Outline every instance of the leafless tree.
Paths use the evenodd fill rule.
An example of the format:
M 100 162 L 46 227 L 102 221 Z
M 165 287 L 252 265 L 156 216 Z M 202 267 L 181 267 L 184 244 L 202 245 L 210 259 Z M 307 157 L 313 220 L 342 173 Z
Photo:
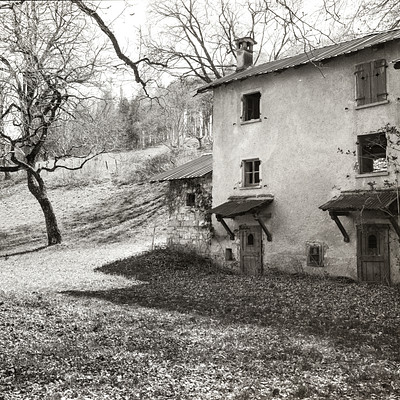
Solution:
M 59 168 L 70 168 L 59 162 L 68 157 L 78 156 L 82 161 L 80 168 L 95 155 L 88 144 L 77 146 L 76 143 L 62 153 L 55 156 L 53 164 L 49 166 L 39 166 L 38 162 L 50 137 L 62 134 L 61 126 L 66 120 L 73 119 L 78 106 L 89 94 L 88 87 L 100 70 L 102 49 L 93 45 L 93 36 L 80 12 L 69 2 L 27 1 L 8 1 L 2 3 L 0 9 L 0 86 L 2 90 L 2 103 L 0 139 L 4 143 L 3 152 L 0 157 L 4 161 L 0 168 L 0 172 L 10 172 L 25 171 L 29 190 L 40 204 L 45 220 L 49 245 L 60 243 L 62 238 L 55 214 L 47 193 L 46 185 L 41 175 L 42 170 L 53 171 Z
M 358 6 L 356 10 L 354 10 L 354 14 L 360 23 L 359 24 L 358 29 L 362 30 L 363 28 L 370 31 L 374 30 L 393 29 L 398 28 L 400 23 L 400 3 L 395 0 L 358 0 Z

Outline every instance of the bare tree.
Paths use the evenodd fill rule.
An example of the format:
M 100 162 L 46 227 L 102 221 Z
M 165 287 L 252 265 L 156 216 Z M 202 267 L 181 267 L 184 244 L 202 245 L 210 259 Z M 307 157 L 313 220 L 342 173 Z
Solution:
M 93 47 L 93 37 L 84 18 L 69 2 L 25 1 L 9 1 L 2 4 L 0 10 L 0 85 L 2 89 L 3 109 L 0 118 L 2 122 L 0 137 L 5 146 L 0 157 L 5 161 L 0 167 L 0 171 L 13 173 L 22 170 L 26 172 L 28 188 L 40 204 L 45 220 L 49 245 L 60 243 L 62 239 L 53 208 L 47 194 L 46 186 L 41 174 L 42 170 L 53 171 L 59 168 L 70 168 L 60 163 L 63 158 L 77 156 L 83 160 L 80 167 L 95 155 L 88 145 L 73 145 L 62 154 L 57 154 L 52 165 L 48 167 L 40 166 L 37 162 L 43 154 L 47 142 L 52 135 L 62 135 L 60 127 L 64 121 L 73 118 L 76 110 L 81 101 L 88 96 L 88 86 L 95 77 L 101 66 L 101 48 Z
M 361 30 L 366 27 L 366 29 L 370 31 L 378 29 L 381 30 L 398 28 L 400 23 L 400 3 L 395 0 L 358 0 L 358 6 L 354 13 L 355 18 L 357 18 L 359 22 L 358 28 Z

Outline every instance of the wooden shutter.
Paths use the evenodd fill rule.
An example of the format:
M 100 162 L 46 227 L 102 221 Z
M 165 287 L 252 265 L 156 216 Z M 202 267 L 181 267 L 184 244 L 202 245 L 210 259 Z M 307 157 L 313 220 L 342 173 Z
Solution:
M 358 106 L 370 103 L 371 101 L 370 78 L 370 72 L 371 68 L 370 63 L 366 63 L 362 64 L 356 65 L 355 69 L 356 83 L 356 100 Z
M 376 60 L 372 63 L 372 71 L 371 88 L 372 102 L 383 101 L 387 99 L 386 76 L 386 60 L 382 59 Z

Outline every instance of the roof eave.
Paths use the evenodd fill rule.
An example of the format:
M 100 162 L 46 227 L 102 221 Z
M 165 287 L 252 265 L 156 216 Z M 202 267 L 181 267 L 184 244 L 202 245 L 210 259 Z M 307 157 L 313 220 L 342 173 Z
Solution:
M 221 86 L 226 85 L 253 77 L 265 75 L 272 73 L 281 72 L 285 70 L 304 65 L 323 62 L 342 56 L 355 53 L 371 47 L 375 45 L 392 41 L 399 40 L 400 38 L 397 33 L 397 37 L 388 38 L 384 36 L 378 41 L 370 40 L 379 36 L 386 35 L 390 32 L 397 32 L 400 30 L 396 29 L 397 30 L 376 33 L 367 35 L 361 39 L 361 42 L 348 49 L 344 48 L 340 51 L 332 53 L 329 49 L 332 45 L 323 47 L 316 50 L 328 49 L 322 54 L 309 55 L 306 53 L 297 55 L 276 61 L 293 60 L 298 57 L 307 56 L 307 60 L 296 62 L 293 65 L 290 63 L 280 67 L 253 73 L 249 70 L 233 73 L 227 77 L 221 78 L 215 81 L 201 87 L 197 91 L 198 94 L 211 90 Z M 355 39 L 336 44 L 339 45 L 346 46 L 358 39 Z M 270 63 L 260 64 L 259 68 Z M 397 62 L 400 68 L 399 60 L 395 60 L 392 62 Z M 247 71 L 247 75 L 243 73 Z M 236 75 L 239 78 L 235 78 Z M 371 42 L 367 44 L 366 42 Z

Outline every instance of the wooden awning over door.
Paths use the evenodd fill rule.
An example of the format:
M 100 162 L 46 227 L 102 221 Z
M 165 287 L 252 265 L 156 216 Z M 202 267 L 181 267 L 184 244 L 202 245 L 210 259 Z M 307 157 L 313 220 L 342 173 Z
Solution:
M 255 198 L 238 198 L 232 199 L 216 207 L 212 208 L 209 212 L 215 214 L 217 219 L 223 226 L 232 240 L 235 238 L 234 234 L 225 221 L 224 218 L 234 219 L 236 217 L 248 214 L 253 215 L 255 219 L 259 224 L 265 233 L 268 241 L 272 241 L 272 236 L 265 224 L 260 214 L 262 210 L 273 202 L 273 196 L 267 196 L 269 197 Z
M 343 235 L 345 242 L 349 242 L 349 237 L 338 216 L 345 216 L 352 212 L 374 211 L 378 212 L 382 212 L 384 217 L 389 219 L 394 229 L 399 237 L 400 239 L 400 228 L 395 216 L 399 214 L 399 195 L 397 190 L 372 190 L 368 191 L 344 191 L 319 207 L 322 211 L 328 211 L 331 217 L 335 222 Z

